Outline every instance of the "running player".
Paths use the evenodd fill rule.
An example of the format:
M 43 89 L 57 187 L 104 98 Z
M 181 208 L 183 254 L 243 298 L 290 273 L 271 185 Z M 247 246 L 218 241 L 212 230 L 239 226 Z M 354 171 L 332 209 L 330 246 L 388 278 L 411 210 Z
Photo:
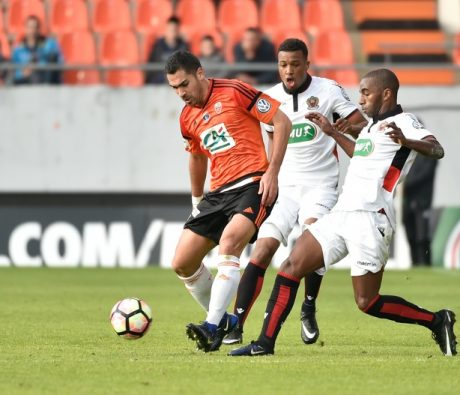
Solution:
M 302 41 L 291 37 L 280 44 L 278 51 L 278 70 L 282 82 L 267 90 L 267 94 L 281 102 L 281 108 L 290 119 L 293 125 L 285 157 L 282 164 L 279 176 L 279 197 L 270 216 L 261 226 L 255 249 L 245 270 L 238 289 L 234 312 L 239 317 L 239 325 L 223 340 L 225 344 L 242 343 L 243 325 L 253 304 L 260 293 L 266 270 L 281 243 L 286 244 L 289 235 L 297 222 L 301 226 L 312 223 L 329 211 L 336 203 L 339 171 L 336 147 L 336 142 L 322 131 L 315 123 L 305 119 L 305 115 L 312 111 L 318 111 L 332 122 L 334 113 L 341 117 L 335 124 L 339 130 L 357 135 L 361 129 L 367 122 L 354 104 L 351 103 L 344 90 L 334 81 L 309 75 L 308 46 Z M 321 268 L 307 276 L 305 283 L 305 299 L 301 309 L 301 337 L 305 344 L 315 343 L 319 335 L 319 330 L 316 318 L 316 301 L 325 269 Z M 262 126 L 271 135 L 273 128 L 269 125 Z
M 181 132 L 190 155 L 189 162 L 193 211 L 186 223 L 177 246 L 172 266 L 191 294 L 207 312 L 205 323 L 187 325 L 187 336 L 197 342 L 197 347 L 206 352 L 219 350 L 223 337 L 237 324 L 237 317 L 226 313 L 226 309 L 235 295 L 240 278 L 239 257 L 245 246 L 256 239 L 258 228 L 270 212 L 278 192 L 278 175 L 289 137 L 291 123 L 286 115 L 279 109 L 279 102 L 246 84 L 235 80 L 207 79 L 198 59 L 188 51 L 176 51 L 167 61 L 165 68 L 168 83 L 186 103 L 180 118 Z M 268 163 L 260 128 L 260 122 L 274 124 L 273 151 Z M 214 280 L 202 261 L 206 254 L 218 244 L 218 272 Z M 211 165 L 210 192 L 203 197 L 204 186 L 209 158 Z
M 233 356 L 273 354 L 277 336 L 294 303 L 300 279 L 321 267 L 327 268 L 349 254 L 352 279 L 356 304 L 365 313 L 375 317 L 387 319 L 402 323 L 418 324 L 429 329 L 444 355 L 450 356 L 456 354 L 456 341 L 454 331 L 455 314 L 451 310 L 428 311 L 397 296 L 380 295 L 379 292 L 395 223 L 393 200 L 397 184 L 403 180 L 418 153 L 440 160 L 444 155 L 443 149 L 431 132 L 425 129 L 412 114 L 404 113 L 397 101 L 399 82 L 395 74 L 387 69 L 378 69 L 365 75 L 360 84 L 360 104 L 364 112 L 371 118 L 368 125 L 364 127 L 355 143 L 336 130 L 323 115 L 316 113 L 309 114 L 308 118 L 319 126 L 336 141 L 348 155 L 352 156 L 341 195 L 332 211 L 310 226 L 298 239 L 291 253 L 280 269 L 266 310 L 262 331 L 257 341 L 229 353 Z

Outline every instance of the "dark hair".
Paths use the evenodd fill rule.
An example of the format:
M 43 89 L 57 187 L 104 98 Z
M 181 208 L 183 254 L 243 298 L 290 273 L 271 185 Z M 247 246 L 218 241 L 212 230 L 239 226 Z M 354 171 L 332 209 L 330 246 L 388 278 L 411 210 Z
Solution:
M 36 22 L 38 27 L 42 26 L 41 25 L 41 21 L 38 16 L 32 14 L 27 17 L 26 21 L 30 21 L 31 20 Z
M 201 41 L 206 41 L 204 40 L 212 41 L 214 44 L 214 37 L 211 35 L 207 34 L 207 35 L 202 36 Z
M 198 68 L 202 67 L 199 59 L 189 51 L 181 50 L 174 52 L 167 60 L 165 66 L 165 74 L 175 74 L 179 69 L 184 70 L 188 74 L 192 74 L 196 72 Z
M 278 53 L 282 51 L 285 52 L 290 52 L 301 51 L 307 59 L 308 55 L 308 49 L 304 41 L 301 40 L 296 38 L 288 38 L 281 43 L 278 49 Z
M 174 16 L 169 17 L 167 21 L 168 25 L 170 23 L 174 23 L 178 25 L 180 25 L 180 20 L 177 16 L 173 15 Z
M 369 72 L 362 78 L 370 78 L 374 79 L 376 83 L 382 91 L 385 89 L 390 89 L 396 98 L 399 88 L 399 81 L 395 73 L 388 69 L 381 68 L 383 69 L 377 69 Z
M 261 30 L 257 27 L 250 27 L 246 28 L 245 32 L 249 32 L 259 34 L 261 33 Z

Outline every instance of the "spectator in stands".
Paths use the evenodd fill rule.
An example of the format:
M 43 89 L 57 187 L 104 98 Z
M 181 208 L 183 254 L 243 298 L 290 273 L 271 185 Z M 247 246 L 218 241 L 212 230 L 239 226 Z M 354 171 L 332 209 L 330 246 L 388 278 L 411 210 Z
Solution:
M 273 44 L 263 37 L 262 32 L 257 28 L 248 28 L 244 33 L 241 42 L 234 47 L 234 58 L 236 63 L 276 63 L 277 61 Z M 278 75 L 275 66 L 273 70 L 263 71 L 252 71 L 238 72 L 235 76 L 235 78 L 252 85 L 263 84 L 270 84 L 278 81 Z
M 217 47 L 213 37 L 210 35 L 206 35 L 202 37 L 200 44 L 200 52 L 199 59 L 200 61 L 207 71 L 207 75 L 210 77 L 219 78 L 224 78 L 227 76 L 227 72 L 221 69 L 220 65 L 221 66 L 225 61 L 224 57 L 219 48 Z
M 54 38 L 44 36 L 40 34 L 40 21 L 37 16 L 31 15 L 26 19 L 25 26 L 25 36 L 13 50 L 11 62 L 24 67 L 15 70 L 13 79 L 15 84 L 19 84 L 60 83 L 60 71 L 37 70 L 33 64 L 45 65 L 50 64 L 58 64 L 63 62 L 63 57 L 57 42 Z
M 189 46 L 185 39 L 180 34 L 180 20 L 175 16 L 171 16 L 168 20 L 164 36 L 157 39 L 153 45 L 148 58 L 148 63 L 153 63 L 158 62 L 165 63 L 169 56 L 177 50 L 188 50 Z M 145 82 L 151 84 L 165 83 L 165 76 L 162 67 L 161 71 L 147 71 L 145 78 Z
M 7 75 L 7 71 L 2 69 L 0 69 L 0 85 L 3 85 L 6 79 Z M 7 61 L 6 57 L 3 54 L 3 52 L 1 42 L 0 43 L 0 67 L 2 63 L 6 63 Z
M 410 248 L 413 266 L 429 266 L 431 263 L 431 241 L 430 222 L 434 183 L 437 161 L 422 155 L 418 155 L 415 160 L 412 167 L 405 180 L 403 194 L 403 220 Z

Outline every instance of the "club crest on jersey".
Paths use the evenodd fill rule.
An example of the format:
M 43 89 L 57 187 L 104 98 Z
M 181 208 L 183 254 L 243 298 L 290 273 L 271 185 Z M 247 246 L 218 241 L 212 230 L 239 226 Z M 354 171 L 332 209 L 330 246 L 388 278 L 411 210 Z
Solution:
M 312 96 L 308 98 L 306 102 L 309 110 L 318 109 L 319 107 L 319 98 L 314 96 Z
M 226 128 L 224 123 L 220 123 L 204 131 L 200 134 L 201 142 L 202 147 L 207 150 L 212 154 L 220 153 L 229 149 L 236 145 L 235 141 L 229 133 Z
M 205 113 L 203 116 L 203 120 L 206 124 L 208 122 L 210 118 L 210 114 L 209 113 Z
M 372 140 L 370 139 L 358 139 L 356 142 L 354 151 L 353 156 L 368 156 L 373 152 L 374 148 L 374 144 Z
M 216 114 L 220 114 L 222 111 L 222 103 L 220 102 L 216 102 L 214 106 L 214 111 L 215 109 Z
M 256 105 L 259 112 L 263 113 L 267 113 L 271 108 L 271 106 L 270 102 L 265 99 L 262 98 L 258 100 Z

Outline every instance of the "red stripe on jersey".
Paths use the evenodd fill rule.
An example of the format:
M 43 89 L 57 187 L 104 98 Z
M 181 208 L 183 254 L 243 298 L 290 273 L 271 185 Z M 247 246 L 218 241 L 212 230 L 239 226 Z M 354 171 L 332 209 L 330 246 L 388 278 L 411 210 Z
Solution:
M 401 172 L 401 170 L 394 166 L 390 166 L 390 167 L 384 179 L 383 186 L 383 188 L 389 192 L 392 192 L 399 179 Z
M 421 320 L 431 322 L 435 316 L 432 314 L 420 312 L 407 306 L 401 304 L 391 303 L 384 303 L 380 311 L 381 313 L 385 313 L 397 315 L 402 317 L 406 317 L 415 320 Z
M 269 324 L 266 331 L 265 335 L 270 338 L 272 338 L 277 327 L 282 314 L 284 310 L 285 310 L 289 300 L 291 288 L 285 285 L 281 285 L 277 298 L 275 306 L 271 314 Z

